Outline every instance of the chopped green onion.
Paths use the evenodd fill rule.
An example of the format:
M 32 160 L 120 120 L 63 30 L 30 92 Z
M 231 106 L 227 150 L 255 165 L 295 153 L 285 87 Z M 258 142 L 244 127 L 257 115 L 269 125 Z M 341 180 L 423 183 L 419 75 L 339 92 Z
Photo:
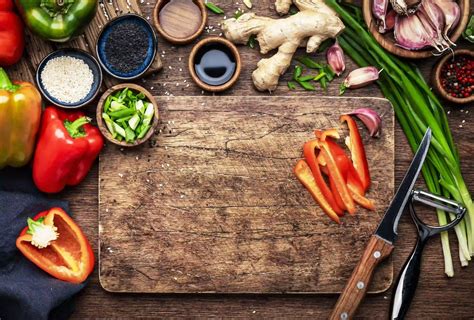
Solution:
M 314 91 L 315 89 L 315 87 L 311 84 L 309 82 L 305 82 L 303 81 L 297 80 L 297 83 L 306 90 L 310 91 Z
M 129 127 L 133 130 L 135 130 L 137 127 L 140 121 L 140 116 L 138 114 L 134 114 L 128 121 Z
M 297 57 L 299 58 L 295 59 L 307 67 L 313 69 L 322 69 L 323 67 L 323 66 L 310 58 L 306 56 L 302 56 L 304 57 Z
M 290 90 L 294 90 L 296 89 L 296 85 L 295 82 L 291 81 L 287 81 L 289 82 L 287 83 L 288 87 Z

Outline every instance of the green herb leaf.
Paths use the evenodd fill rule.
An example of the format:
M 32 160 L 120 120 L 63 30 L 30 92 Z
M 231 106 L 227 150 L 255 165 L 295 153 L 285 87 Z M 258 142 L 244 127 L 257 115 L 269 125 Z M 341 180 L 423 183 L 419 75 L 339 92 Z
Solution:
M 306 90 L 309 91 L 314 91 L 315 89 L 315 87 L 311 84 L 308 82 L 301 81 L 297 80 L 298 84 Z
M 307 56 L 303 56 L 301 57 L 297 57 L 299 58 L 295 59 L 307 67 L 313 69 L 319 69 L 323 68 L 323 66 L 310 58 Z
M 294 69 L 293 78 L 296 82 L 298 80 L 302 73 L 302 67 L 298 65 L 296 65 Z
M 211 2 L 207 1 L 206 0 L 205 6 L 211 11 L 217 14 L 223 14 L 224 12 L 221 8 Z
M 472 43 L 474 43 L 474 15 L 471 15 L 471 16 L 466 28 L 463 33 L 463 37 L 468 41 Z
M 292 81 L 288 81 L 288 82 L 287 84 L 289 89 L 291 90 L 295 90 L 296 88 L 296 83 Z
M 255 48 L 258 41 L 257 42 L 256 37 L 255 35 L 251 35 L 248 40 L 247 42 L 247 46 L 251 48 L 252 49 L 254 49 Z

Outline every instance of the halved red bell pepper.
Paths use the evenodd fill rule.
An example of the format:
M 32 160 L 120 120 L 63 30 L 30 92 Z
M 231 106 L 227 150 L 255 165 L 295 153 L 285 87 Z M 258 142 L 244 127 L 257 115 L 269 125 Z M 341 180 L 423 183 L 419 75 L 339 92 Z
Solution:
M 324 196 L 335 212 L 340 216 L 342 216 L 344 207 L 339 206 L 336 201 L 333 194 L 332 190 L 328 186 L 325 181 L 321 173 L 319 164 L 318 164 L 316 152 L 319 153 L 318 144 L 317 140 L 310 140 L 304 144 L 303 151 L 306 162 L 311 170 L 316 183 Z
M 23 229 L 16 241 L 16 246 L 24 255 L 28 259 L 40 268 L 54 277 L 61 280 L 73 283 L 83 283 L 94 269 L 94 256 L 90 244 L 78 226 L 66 212 L 60 208 L 53 208 L 40 213 L 32 219 L 28 219 L 28 226 Z
M 326 214 L 335 222 L 340 223 L 339 217 L 328 202 L 321 190 L 317 185 L 310 168 L 305 160 L 299 160 L 294 168 L 294 172 L 298 179 L 305 187 L 310 193 L 314 199 L 321 207 Z
M 340 118 L 341 122 L 346 122 L 348 126 L 349 130 L 349 140 L 350 142 L 348 146 L 350 150 L 352 161 L 355 169 L 358 174 L 361 181 L 363 187 L 365 191 L 370 187 L 371 181 L 365 150 L 357 125 L 355 121 L 351 116 L 347 115 L 342 115 Z
M 47 107 L 43 113 L 41 126 L 37 145 L 33 163 L 33 178 L 36 185 L 42 192 L 53 193 L 60 192 L 66 185 L 70 186 L 74 186 L 80 183 L 86 176 L 103 147 L 104 141 L 99 129 L 88 123 L 89 121 L 82 112 L 69 112 L 58 109 L 54 107 Z

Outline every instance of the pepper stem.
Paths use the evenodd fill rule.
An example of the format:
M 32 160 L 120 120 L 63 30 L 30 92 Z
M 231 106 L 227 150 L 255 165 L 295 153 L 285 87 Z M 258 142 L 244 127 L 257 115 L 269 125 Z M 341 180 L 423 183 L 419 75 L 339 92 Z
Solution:
M 90 122 L 90 118 L 84 116 L 79 118 L 72 122 L 68 121 L 64 121 L 64 126 L 68 132 L 71 137 L 74 138 L 84 137 L 86 135 L 83 129 L 83 125 L 84 125 Z
M 3 68 L 0 67 L 0 89 L 2 89 L 10 91 L 16 91 L 18 88 L 18 86 L 13 84 L 9 78 L 8 74 L 6 72 Z

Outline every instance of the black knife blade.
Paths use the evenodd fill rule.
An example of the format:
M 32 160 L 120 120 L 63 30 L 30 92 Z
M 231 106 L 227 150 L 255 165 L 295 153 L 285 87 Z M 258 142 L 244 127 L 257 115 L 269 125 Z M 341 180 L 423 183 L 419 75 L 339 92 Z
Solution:
M 392 244 L 396 240 L 398 235 L 397 232 L 398 223 L 401 216 L 410 197 L 414 185 L 420 172 L 427 155 L 429 148 L 432 134 L 430 128 L 428 128 L 412 161 L 391 203 L 385 212 L 384 216 L 375 233 L 379 237 Z

